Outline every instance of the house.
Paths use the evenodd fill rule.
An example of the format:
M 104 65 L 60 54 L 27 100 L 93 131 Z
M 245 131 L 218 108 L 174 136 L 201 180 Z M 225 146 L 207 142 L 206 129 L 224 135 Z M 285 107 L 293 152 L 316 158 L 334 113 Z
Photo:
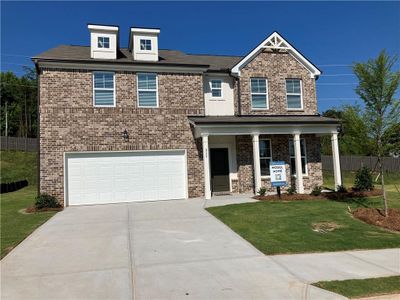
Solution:
M 286 163 L 288 186 L 294 186 L 298 193 L 309 192 L 316 185 L 322 185 L 320 142 L 321 135 L 331 135 L 334 157 L 335 185 L 341 185 L 338 144 L 338 120 L 322 117 L 317 113 L 316 83 L 321 71 L 278 33 L 274 32 L 244 56 L 193 55 L 176 50 L 163 50 L 158 46 L 159 28 L 131 28 L 128 48 L 120 47 L 118 26 L 88 24 L 90 46 L 59 46 L 33 57 L 38 72 L 40 124 L 40 191 L 54 195 L 65 205 L 94 204 L 150 200 L 179 199 L 195 197 L 211 198 L 213 193 L 221 192 L 240 193 L 255 192 L 263 186 L 272 191 L 269 175 L 269 162 L 278 160 Z

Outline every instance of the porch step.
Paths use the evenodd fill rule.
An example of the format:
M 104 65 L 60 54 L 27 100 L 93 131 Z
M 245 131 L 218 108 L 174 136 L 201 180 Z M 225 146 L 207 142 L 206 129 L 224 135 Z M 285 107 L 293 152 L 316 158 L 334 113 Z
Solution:
M 230 192 L 213 192 L 213 194 L 211 195 L 216 196 L 221 196 L 232 195 L 232 193 Z

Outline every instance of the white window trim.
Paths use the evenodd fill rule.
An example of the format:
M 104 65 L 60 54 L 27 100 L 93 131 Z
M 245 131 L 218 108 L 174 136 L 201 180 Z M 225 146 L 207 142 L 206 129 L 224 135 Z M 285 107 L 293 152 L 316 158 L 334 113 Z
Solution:
M 100 49 L 110 49 L 110 45 L 111 41 L 109 36 L 97 36 L 97 48 Z M 108 39 L 108 43 L 109 47 L 104 47 L 104 39 Z M 103 47 L 99 47 L 99 39 L 103 39 Z
M 157 73 L 153 73 L 139 72 L 141 73 L 137 73 L 136 79 L 137 93 L 137 107 L 140 108 L 159 108 L 159 104 L 158 89 L 158 77 Z M 139 91 L 155 91 L 156 93 L 156 106 L 144 106 L 140 105 L 139 96 Z M 139 89 L 139 75 L 145 75 L 143 74 L 150 75 L 155 75 L 156 77 L 156 88 L 155 90 L 143 89 Z
M 137 49 L 141 52 L 152 52 L 153 50 L 153 44 L 152 39 L 146 38 L 139 38 L 139 49 Z M 147 41 L 146 40 L 150 41 L 150 50 L 142 49 L 141 48 L 141 41 L 143 40 Z
M 115 74 L 114 72 L 104 71 L 94 71 L 92 75 L 92 84 L 93 102 L 93 106 L 96 107 L 116 107 L 116 89 Z M 113 90 L 113 105 L 97 105 L 95 99 L 95 90 L 101 90 L 108 91 Z M 102 74 L 106 73 L 107 74 L 112 74 L 113 76 L 113 88 L 95 88 L 95 77 L 94 79 L 96 73 Z
M 300 111 L 304 110 L 303 105 L 303 92 L 302 83 L 302 79 L 296 78 L 286 78 L 285 81 L 286 98 L 287 110 L 290 111 Z M 300 82 L 300 92 L 301 108 L 289 108 L 288 105 L 288 101 L 287 96 L 290 95 L 300 95 L 297 93 L 288 93 L 287 91 L 286 80 L 299 80 Z
M 213 100 L 222 100 L 223 98 L 223 91 L 222 87 L 223 81 L 220 79 L 210 79 L 209 83 L 210 87 L 210 97 L 211 95 L 210 99 Z M 221 96 L 217 97 L 213 96 L 212 94 L 212 90 L 220 90 L 221 92 Z M 220 88 L 213 88 L 212 86 L 212 82 L 215 81 L 219 81 L 220 83 Z
M 264 77 L 252 77 L 248 80 L 250 80 L 249 84 L 250 88 L 250 94 L 251 110 L 260 111 L 265 110 L 269 110 L 269 92 L 268 83 L 268 79 Z M 265 80 L 266 84 L 266 92 L 264 93 L 253 93 L 252 90 L 251 79 L 261 79 Z M 253 94 L 256 95 L 265 95 L 266 97 L 266 107 L 264 108 L 254 108 L 252 98 Z
M 270 155 L 272 156 L 268 157 L 261 157 L 261 154 L 260 157 L 260 166 L 261 164 L 261 159 L 265 159 L 269 158 L 272 163 L 273 152 L 272 151 L 272 139 L 268 138 L 261 138 L 260 137 L 259 142 L 263 141 L 268 140 L 270 144 Z M 268 175 L 261 175 L 261 167 L 260 169 L 260 175 L 261 179 L 268 179 L 272 176 Z
M 304 138 L 300 138 L 300 141 L 303 140 L 304 148 L 305 169 L 305 173 L 302 174 L 304 178 L 304 176 L 308 176 L 308 168 L 307 151 L 306 141 Z M 290 153 L 290 141 L 293 141 L 293 147 L 295 147 L 294 144 L 294 139 L 289 139 L 289 156 L 290 158 L 289 163 L 289 167 L 292 168 L 291 163 L 291 159 L 294 158 L 295 160 L 295 156 L 291 156 Z M 296 174 L 291 174 L 291 169 L 290 172 L 291 177 L 295 177 L 298 175 Z M 303 158 L 303 156 L 300 157 Z M 295 149 L 294 150 L 295 152 Z

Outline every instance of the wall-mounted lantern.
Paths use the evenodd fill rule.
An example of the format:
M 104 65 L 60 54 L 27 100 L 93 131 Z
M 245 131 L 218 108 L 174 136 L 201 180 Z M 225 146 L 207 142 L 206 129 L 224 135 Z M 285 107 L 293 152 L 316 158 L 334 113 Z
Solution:
M 122 132 L 122 136 L 124 140 L 124 142 L 128 142 L 129 140 L 129 135 L 126 129 Z

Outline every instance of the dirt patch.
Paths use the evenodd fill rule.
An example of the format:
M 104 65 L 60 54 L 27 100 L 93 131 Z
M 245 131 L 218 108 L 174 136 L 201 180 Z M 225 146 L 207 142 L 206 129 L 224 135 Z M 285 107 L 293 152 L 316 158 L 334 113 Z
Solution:
M 372 208 L 358 208 L 352 212 L 354 217 L 363 221 L 367 223 L 388 229 L 400 232 L 400 209 L 392 208 L 388 210 L 388 215 L 386 218 L 384 215 L 384 211 L 380 209 Z
M 40 212 L 53 211 L 61 211 L 64 209 L 62 208 L 49 208 L 37 209 L 33 206 L 23 209 L 20 209 L 19 212 L 23 214 L 31 214 Z
M 374 196 L 378 196 L 382 195 L 382 190 L 376 189 L 377 190 L 368 191 L 360 192 L 362 191 L 351 190 L 344 192 L 324 192 L 317 196 L 312 195 L 308 194 L 281 194 L 281 198 L 278 197 L 278 195 L 267 195 L 261 196 L 259 195 L 252 198 L 264 201 L 286 201 L 309 200 L 322 200 L 326 199 L 333 200 L 342 200 L 352 198 L 362 198 Z
M 344 227 L 334 222 L 320 222 L 318 223 L 313 223 L 312 226 L 312 230 L 316 232 L 323 233 L 331 232 L 339 228 Z

